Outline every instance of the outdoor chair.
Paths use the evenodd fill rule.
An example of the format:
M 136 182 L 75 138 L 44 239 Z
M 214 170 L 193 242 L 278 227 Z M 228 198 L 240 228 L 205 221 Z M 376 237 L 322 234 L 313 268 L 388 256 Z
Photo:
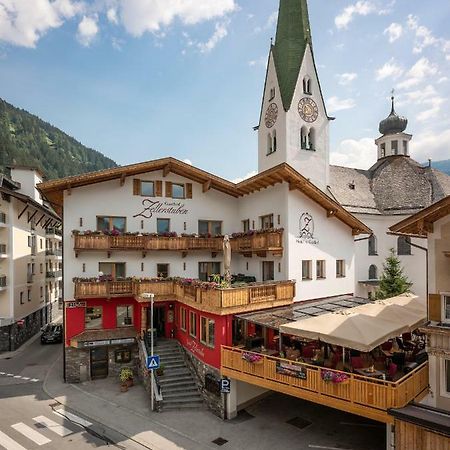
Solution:
M 360 369 L 364 368 L 364 362 L 361 356 L 354 356 L 352 357 L 351 358 L 351 364 L 353 369 Z
M 390 363 L 388 370 L 388 380 L 393 381 L 394 381 L 394 378 L 397 373 L 398 368 L 396 364 L 394 363 Z
M 405 352 L 395 352 L 392 357 L 392 362 L 395 364 L 400 368 L 402 368 L 405 364 L 405 360 L 406 356 Z

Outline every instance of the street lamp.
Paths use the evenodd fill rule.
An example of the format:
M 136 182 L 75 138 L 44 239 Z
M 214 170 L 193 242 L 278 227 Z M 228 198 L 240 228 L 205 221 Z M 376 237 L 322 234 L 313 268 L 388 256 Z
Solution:
M 151 352 L 150 350 L 151 355 L 149 356 L 153 357 L 154 355 L 154 332 L 153 321 L 154 299 L 154 293 L 143 293 L 142 298 L 146 299 L 150 299 L 151 309 L 150 319 L 151 333 Z M 154 380 L 153 369 L 149 369 L 151 370 L 151 411 L 154 411 L 154 384 L 153 386 Z

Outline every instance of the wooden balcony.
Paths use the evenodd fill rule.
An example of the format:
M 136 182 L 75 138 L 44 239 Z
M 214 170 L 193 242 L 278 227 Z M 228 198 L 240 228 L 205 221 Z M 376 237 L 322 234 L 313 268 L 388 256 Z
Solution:
M 250 353 L 244 350 L 231 347 L 222 346 L 221 355 L 221 373 L 226 376 L 265 388 L 293 396 L 386 423 L 393 423 L 393 417 L 388 415 L 388 408 L 400 408 L 414 400 L 421 400 L 428 390 L 428 362 L 424 363 L 396 382 L 387 381 L 361 376 L 351 373 L 345 373 L 349 378 L 344 382 L 336 384 L 322 379 L 322 370 L 338 373 L 344 373 L 338 371 L 296 362 L 290 360 L 260 355 L 262 359 L 257 363 L 250 363 L 243 359 L 243 352 Z M 301 377 L 282 374 L 280 368 L 288 368 L 294 372 L 301 373 Z
M 215 253 L 223 251 L 223 238 L 219 237 L 195 237 L 183 236 L 175 237 L 132 235 L 111 236 L 100 234 L 91 234 L 87 235 L 77 234 L 74 237 L 74 249 L 77 254 L 83 251 L 104 251 L 108 252 L 117 251 L 180 251 L 184 252 L 195 251 L 206 251 Z M 231 245 L 232 251 L 239 253 L 256 253 L 271 252 L 277 254 L 281 254 L 283 250 L 282 237 L 282 232 L 263 232 L 252 235 L 234 238 L 231 239 Z
M 193 307 L 199 310 L 224 315 L 250 311 L 292 304 L 295 293 L 295 283 L 291 281 L 268 283 L 256 283 L 248 286 L 223 289 L 218 288 L 206 289 L 190 285 L 184 285 L 176 281 L 145 281 L 135 280 L 131 281 L 75 281 L 75 299 L 124 297 L 122 296 L 135 297 L 141 304 L 149 301 L 140 297 L 145 293 L 154 293 L 156 301 L 174 300 Z

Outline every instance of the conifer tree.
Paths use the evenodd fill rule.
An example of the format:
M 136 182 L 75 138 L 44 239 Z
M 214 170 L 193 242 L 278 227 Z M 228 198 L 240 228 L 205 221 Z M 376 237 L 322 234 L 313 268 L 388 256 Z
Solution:
M 409 292 L 412 284 L 404 274 L 400 261 L 395 254 L 394 249 L 390 249 L 391 254 L 387 257 L 385 262 L 383 265 L 383 274 L 381 275 L 379 288 L 376 293 L 376 299 L 384 299 L 394 297 Z

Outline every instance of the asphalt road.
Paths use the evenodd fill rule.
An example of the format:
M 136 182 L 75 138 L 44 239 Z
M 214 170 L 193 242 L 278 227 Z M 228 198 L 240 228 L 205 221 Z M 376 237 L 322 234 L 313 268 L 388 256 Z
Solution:
M 61 356 L 62 348 L 61 344 L 43 345 L 38 338 L 25 351 L 10 359 L 0 359 L 0 447 L 8 450 L 41 449 L 45 450 L 56 449 L 90 449 L 100 447 L 140 450 L 145 448 L 121 435 L 113 430 L 107 429 L 101 424 L 86 420 L 78 414 L 66 409 L 45 394 L 43 384 L 47 372 L 53 363 Z

